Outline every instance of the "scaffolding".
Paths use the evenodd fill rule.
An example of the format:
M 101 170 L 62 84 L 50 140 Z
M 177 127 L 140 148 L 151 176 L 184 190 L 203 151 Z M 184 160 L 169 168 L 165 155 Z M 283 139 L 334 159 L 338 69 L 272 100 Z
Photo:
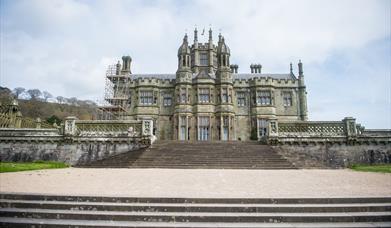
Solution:
M 128 109 L 130 105 L 130 98 L 131 96 L 129 88 L 130 73 L 126 72 L 121 72 L 118 65 L 109 65 L 106 72 L 105 85 L 104 101 L 105 101 L 103 105 L 99 107 L 100 112 L 99 119 L 111 120 L 115 119 L 120 120 L 126 119 Z

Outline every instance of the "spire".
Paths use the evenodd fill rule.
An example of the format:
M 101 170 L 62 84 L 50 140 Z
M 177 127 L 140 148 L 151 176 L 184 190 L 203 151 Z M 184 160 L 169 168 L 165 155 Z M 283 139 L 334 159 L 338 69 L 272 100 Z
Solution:
M 209 41 L 212 41 L 212 29 L 210 27 L 209 32 Z
M 187 45 L 188 41 L 188 36 L 186 32 L 185 35 L 183 39 L 183 43 L 186 43 Z
M 293 70 L 292 61 L 290 64 L 290 74 L 293 75 Z
M 219 34 L 219 38 L 218 42 L 220 43 L 222 40 L 222 36 L 220 32 Z
M 194 43 L 198 43 L 198 32 L 196 27 L 195 26 L 194 35 Z

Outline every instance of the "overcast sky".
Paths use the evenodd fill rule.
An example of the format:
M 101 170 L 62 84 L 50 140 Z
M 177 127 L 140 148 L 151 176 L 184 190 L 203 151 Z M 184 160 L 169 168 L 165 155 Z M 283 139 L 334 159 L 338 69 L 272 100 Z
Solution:
M 304 71 L 308 93 L 309 120 L 340 120 L 346 116 L 353 116 L 367 128 L 391 128 L 391 7 L 390 0 L 380 1 L 346 1 L 340 0 L 312 1 L 248 1 L 244 0 L 236 1 L 220 0 L 178 1 L 127 1 L 111 0 L 103 1 L 49 0 L 0 0 L 1 25 L 0 50 L 0 85 L 12 88 L 18 87 L 35 88 L 48 91 L 55 95 L 95 100 L 103 98 L 105 72 L 107 65 L 115 63 L 123 55 L 129 55 L 133 58 L 132 67 L 133 73 L 175 73 L 177 65 L 177 51 L 186 30 L 193 41 L 193 31 L 196 24 L 200 31 L 213 27 L 215 41 L 220 30 L 231 50 L 231 63 L 239 64 L 239 73 L 248 73 L 250 63 L 262 63 L 264 73 L 289 73 L 289 63 L 293 61 L 296 72 L 299 58 L 304 64 Z M 201 41 L 207 41 L 207 36 L 200 36 Z

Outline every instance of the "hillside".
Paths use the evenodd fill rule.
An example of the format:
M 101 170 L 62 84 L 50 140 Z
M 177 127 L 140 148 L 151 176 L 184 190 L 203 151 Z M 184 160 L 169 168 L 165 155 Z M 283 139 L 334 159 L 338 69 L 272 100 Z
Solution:
M 43 120 L 47 120 L 55 115 L 54 119 L 64 120 L 68 116 L 75 116 L 78 118 L 83 120 L 96 119 L 97 113 L 97 106 L 91 104 L 75 105 L 67 104 L 51 103 L 40 100 L 32 99 L 28 100 L 22 99 L 18 99 L 19 108 L 23 116 L 35 119 L 39 117 Z M 13 97 L 11 90 L 5 87 L 0 87 L 0 105 L 4 106 L 8 104 L 12 101 Z
M 59 119 L 64 120 L 68 116 L 75 116 L 80 119 L 86 120 L 93 119 L 96 117 L 97 108 L 94 106 L 77 106 L 65 104 L 50 103 L 41 101 L 33 100 L 18 100 L 20 109 L 23 116 L 33 118 L 41 117 L 39 118 L 43 119 L 47 119 L 53 115 L 58 117 Z

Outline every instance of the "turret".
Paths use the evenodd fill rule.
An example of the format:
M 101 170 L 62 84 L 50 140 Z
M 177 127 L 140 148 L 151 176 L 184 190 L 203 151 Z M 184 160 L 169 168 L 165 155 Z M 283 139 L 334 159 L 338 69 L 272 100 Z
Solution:
M 219 60 L 218 63 L 219 68 L 224 69 L 228 69 L 229 71 L 229 63 L 230 51 L 229 47 L 225 44 L 225 40 L 224 37 L 219 36 L 220 39 L 219 42 L 217 51 L 218 59 Z
M 182 70 L 188 68 L 187 70 L 190 70 L 190 66 L 191 62 L 190 59 L 191 55 L 190 48 L 188 44 L 188 38 L 187 34 L 185 34 L 182 45 L 179 47 L 178 52 L 178 70 Z

